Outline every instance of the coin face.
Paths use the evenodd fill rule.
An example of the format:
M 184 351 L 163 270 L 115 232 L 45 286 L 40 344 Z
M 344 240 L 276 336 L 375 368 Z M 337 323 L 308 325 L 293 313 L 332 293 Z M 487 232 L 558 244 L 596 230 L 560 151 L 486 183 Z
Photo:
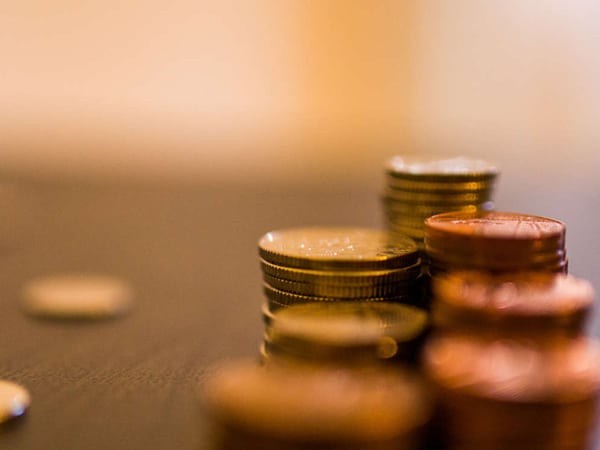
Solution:
M 91 275 L 67 274 L 38 278 L 30 281 L 23 287 L 23 308 L 30 314 L 42 317 L 49 318 L 96 319 L 112 317 L 121 314 L 131 306 L 132 292 L 131 287 L 125 281 L 109 276 Z
M 395 175 L 409 175 L 426 177 L 427 176 L 439 177 L 450 176 L 457 176 L 477 178 L 478 177 L 492 177 L 498 174 L 498 169 L 492 164 L 483 160 L 464 157 L 422 156 L 395 156 L 388 161 L 387 166 L 388 173 Z
M 23 415 L 29 406 L 31 401 L 30 395 L 24 387 L 12 382 L 4 380 L 0 380 L 0 422 L 4 422 L 12 418 Z
M 538 216 L 516 213 L 490 211 L 492 212 L 452 212 L 435 215 L 425 221 L 426 231 L 432 234 L 439 233 L 451 234 L 451 235 L 483 237 L 491 239 L 524 240 L 533 240 L 555 238 L 564 238 L 565 230 L 565 224 L 554 219 Z
M 370 268 L 375 269 L 404 267 L 417 263 L 419 255 L 416 243 L 408 237 L 390 233 L 385 231 L 365 228 L 320 227 L 290 229 L 270 232 L 264 235 L 259 241 L 259 252 L 261 257 L 268 262 L 285 266 L 312 269 Z

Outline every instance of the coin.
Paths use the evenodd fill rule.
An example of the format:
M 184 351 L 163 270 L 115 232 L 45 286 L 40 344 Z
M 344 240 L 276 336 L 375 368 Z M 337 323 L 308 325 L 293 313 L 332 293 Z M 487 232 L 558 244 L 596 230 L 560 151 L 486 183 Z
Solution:
M 451 182 L 445 180 L 441 180 L 436 182 L 430 182 L 417 179 L 407 179 L 396 176 L 387 176 L 386 184 L 389 188 L 407 191 L 442 193 L 450 194 L 455 193 L 468 193 L 466 192 L 478 193 L 484 191 L 492 191 L 494 184 L 493 180 L 481 181 L 473 181 Z
M 277 289 L 263 282 L 263 290 L 265 295 L 269 301 L 269 305 L 274 304 L 275 308 L 282 306 L 288 306 L 301 303 L 324 302 L 355 301 L 360 301 L 381 302 L 379 301 L 396 302 L 410 304 L 418 304 L 421 300 L 418 292 L 404 295 L 391 296 L 387 297 L 343 298 L 315 296 L 296 294 Z
M 396 156 L 387 161 L 386 168 L 388 175 L 401 178 L 428 181 L 436 181 L 443 180 L 451 182 L 462 182 L 466 179 L 470 181 L 489 180 L 494 179 L 499 173 L 498 169 L 491 163 L 483 160 L 459 156 L 455 157 L 432 155 L 425 156 L 417 155 L 407 155 L 403 156 Z
M 68 274 L 36 278 L 26 283 L 23 289 L 23 298 L 22 305 L 27 313 L 41 317 L 50 318 L 97 319 L 111 317 L 121 314 L 131 306 L 132 290 L 128 283 L 114 277 L 95 275 Z
M 388 189 L 384 192 L 383 199 L 389 202 L 401 202 L 411 204 L 417 204 L 421 203 L 442 206 L 446 206 L 450 208 L 455 205 L 476 204 L 481 204 L 491 200 L 492 195 L 492 191 L 485 191 L 481 193 L 465 192 L 457 193 L 450 195 L 442 193 L 424 192 L 415 192 L 392 189 Z
M 431 403 L 418 380 L 404 372 L 388 369 L 354 371 L 312 366 L 280 366 L 272 364 L 260 367 L 248 362 L 239 362 L 222 367 L 211 376 L 205 384 L 204 395 L 214 421 L 232 431 L 264 439 L 266 444 L 271 440 L 289 444 L 283 448 L 297 448 L 299 442 L 315 444 L 306 448 L 322 448 L 338 444 L 342 448 L 361 448 L 368 443 L 372 445 L 403 438 L 421 428 L 431 417 Z M 246 443 L 242 448 L 257 448 Z
M 411 306 L 379 302 L 331 302 L 296 305 L 274 312 L 271 324 L 267 329 L 267 340 L 274 355 L 295 358 L 305 361 L 318 361 L 337 364 L 359 361 L 363 363 L 387 360 L 393 358 L 400 358 L 406 361 L 415 361 L 421 342 L 427 328 L 428 319 L 425 311 Z
M 412 283 L 399 284 L 393 283 L 378 285 L 354 285 L 332 284 L 290 281 L 264 274 L 263 279 L 268 285 L 276 289 L 290 293 L 309 296 L 328 297 L 340 299 L 359 298 L 382 297 L 409 295 L 414 292 L 417 279 L 416 275 Z
M 417 278 L 420 273 L 420 261 L 414 264 L 400 269 L 380 270 L 314 270 L 290 268 L 283 266 L 275 265 L 261 259 L 260 263 L 263 273 L 270 276 L 290 281 L 319 284 L 350 286 L 385 286 L 391 283 L 404 284 L 412 282 Z
M 530 336 L 538 334 L 546 340 L 549 333 L 560 335 L 578 335 L 582 333 L 586 321 L 593 305 L 594 291 L 589 282 L 569 275 L 534 272 L 523 272 L 497 275 L 475 271 L 464 271 L 445 274 L 434 278 L 432 287 L 434 295 L 433 308 L 433 316 L 437 325 L 451 329 L 471 328 L 478 333 L 485 333 L 487 329 L 498 334 L 502 329 L 505 335 L 516 337 L 524 333 Z
M 525 270 L 540 266 L 555 267 L 562 264 L 567 258 L 564 250 L 566 226 L 560 221 L 544 217 L 516 213 L 496 212 L 452 212 L 433 216 L 425 220 L 425 247 L 433 265 L 450 266 L 457 269 L 479 267 L 483 269 L 504 270 Z
M 390 269 L 410 266 L 418 262 L 419 254 L 416 244 L 412 239 L 391 234 L 385 231 L 365 228 L 323 227 L 289 229 L 269 232 L 259 240 L 259 252 L 262 259 L 273 264 L 296 268 L 324 270 L 337 269 Z
M 463 336 L 442 336 L 427 342 L 425 354 L 425 368 L 438 394 L 440 405 L 440 426 L 449 448 L 463 448 L 463 443 L 479 443 L 481 448 L 512 448 L 511 442 L 522 448 L 586 448 L 584 444 L 595 427 L 595 415 L 599 400 L 600 386 L 600 347 L 597 342 L 586 338 L 558 340 L 551 346 L 539 346 L 527 341 L 467 338 Z
M 31 399 L 28 391 L 23 387 L 13 382 L 5 380 L 0 380 L 0 422 L 4 422 L 10 419 L 23 415 L 31 403 Z

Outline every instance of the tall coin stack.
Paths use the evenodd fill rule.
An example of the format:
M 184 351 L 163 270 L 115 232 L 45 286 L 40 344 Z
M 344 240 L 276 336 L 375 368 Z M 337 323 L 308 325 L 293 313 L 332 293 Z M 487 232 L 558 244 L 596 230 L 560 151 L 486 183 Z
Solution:
M 388 229 L 410 236 L 422 247 L 424 238 L 423 222 L 426 218 L 439 213 L 450 211 L 468 211 L 491 210 L 494 206 L 492 197 L 494 185 L 498 174 L 498 169 L 486 161 L 460 157 L 452 158 L 416 157 L 395 156 L 386 163 L 386 185 L 382 196 L 382 200 Z
M 436 336 L 426 344 L 425 366 L 439 399 L 439 433 L 447 450 L 462 449 L 586 449 L 593 437 L 600 397 L 600 348 L 596 342 L 583 336 L 584 326 L 592 308 L 594 293 L 590 283 L 569 275 L 544 272 L 513 272 L 492 274 L 479 271 L 459 271 L 440 274 L 434 278 L 432 312 Z
M 433 216 L 425 220 L 425 248 L 429 261 L 431 274 L 445 271 L 474 269 L 490 272 L 509 272 L 528 271 L 567 272 L 567 261 L 565 243 L 566 228 L 563 222 L 549 218 L 524 214 L 503 212 L 451 212 Z

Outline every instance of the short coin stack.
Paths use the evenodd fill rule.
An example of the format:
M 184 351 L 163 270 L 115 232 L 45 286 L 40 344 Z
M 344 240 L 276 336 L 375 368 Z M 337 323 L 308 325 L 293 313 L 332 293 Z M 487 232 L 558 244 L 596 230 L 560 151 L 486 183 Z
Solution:
M 567 262 L 565 242 L 566 227 L 562 222 L 549 218 L 524 214 L 504 212 L 451 212 L 433 216 L 425 220 L 425 249 L 429 259 L 431 274 L 441 271 L 473 269 L 491 272 L 546 271 L 551 272 L 567 272 Z
M 264 364 L 274 363 L 285 364 L 296 363 L 353 367 L 372 365 L 384 362 L 401 362 L 412 365 L 416 364 L 428 324 L 427 312 L 413 306 L 383 302 L 321 302 L 296 305 L 278 310 L 266 317 L 266 329 L 264 345 L 262 353 Z
M 290 229 L 268 232 L 259 241 L 259 251 L 264 282 L 263 286 L 269 310 L 273 312 L 280 308 L 302 303 L 342 301 L 388 301 L 414 304 L 420 301 L 419 283 L 420 279 L 420 255 L 416 244 L 412 239 L 380 230 L 365 228 L 311 227 Z
M 396 156 L 388 161 L 386 168 L 386 184 L 382 198 L 388 228 L 393 231 L 406 234 L 422 245 L 424 237 L 423 222 L 429 216 L 448 211 L 476 211 L 493 209 L 493 188 L 499 171 L 493 165 L 485 161 L 459 157 L 454 158 L 412 157 Z
M 220 369 L 209 378 L 205 389 L 207 402 L 214 418 L 213 447 L 222 450 L 312 450 L 316 449 L 343 450 L 417 450 L 421 448 L 424 428 L 431 416 L 431 402 L 421 383 L 408 373 L 394 369 L 381 369 L 344 370 L 329 367 L 268 365 L 260 367 L 250 363 L 238 363 Z
M 597 342 L 583 337 L 584 326 L 592 307 L 594 293 L 590 283 L 568 275 L 536 272 L 493 274 L 474 271 L 443 273 L 434 279 L 432 312 L 436 336 L 426 344 L 425 367 L 439 398 L 439 432 L 448 450 L 461 449 L 587 449 L 596 424 L 596 411 L 600 405 L 600 348 Z

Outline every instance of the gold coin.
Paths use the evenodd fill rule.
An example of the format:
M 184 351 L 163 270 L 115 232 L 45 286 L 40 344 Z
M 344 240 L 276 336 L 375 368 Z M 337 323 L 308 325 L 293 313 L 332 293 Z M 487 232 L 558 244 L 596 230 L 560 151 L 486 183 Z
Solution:
M 406 155 L 402 156 L 396 156 L 387 161 L 386 166 L 386 170 L 389 176 L 393 176 L 405 179 L 428 181 L 436 182 L 445 180 L 449 182 L 478 181 L 493 180 L 499 172 L 495 166 L 487 161 L 458 156 L 454 157 L 430 155 Z
M 465 193 L 470 192 L 477 193 L 483 191 L 492 191 L 494 186 L 494 180 L 474 181 L 450 182 L 443 180 L 437 182 L 425 181 L 412 178 L 408 179 L 397 176 L 389 175 L 386 180 L 386 184 L 392 189 L 397 189 L 407 191 L 442 193 Z
M 415 290 L 417 278 L 413 279 L 413 283 L 403 284 L 386 284 L 366 286 L 354 285 L 328 284 L 290 281 L 271 276 L 267 274 L 263 274 L 263 280 L 269 285 L 279 290 L 294 294 L 342 299 L 397 296 L 406 295 L 411 295 Z
M 435 193 L 413 192 L 394 189 L 387 189 L 383 195 L 384 201 L 391 203 L 400 203 L 424 204 L 449 207 L 473 204 L 482 204 L 492 199 L 492 192 L 488 191 L 477 193 L 458 193 L 450 195 L 448 194 Z
M 381 270 L 322 271 L 316 270 L 290 268 L 282 266 L 275 265 L 261 259 L 260 263 L 263 273 L 267 275 L 285 280 L 298 282 L 318 284 L 350 286 L 375 286 L 388 285 L 392 283 L 401 284 L 414 281 L 420 272 L 420 261 L 410 266 L 401 269 Z
M 343 345 L 352 343 L 375 342 L 381 337 L 389 336 L 398 341 L 404 341 L 413 339 L 419 336 L 424 332 L 427 325 L 427 313 L 423 310 L 412 306 L 399 304 L 379 302 L 357 302 L 312 303 L 292 306 L 273 314 L 270 336 L 272 340 L 282 336 L 289 336 L 299 339 L 318 342 Z
M 259 240 L 259 252 L 262 259 L 273 264 L 297 268 L 322 270 L 339 269 L 390 269 L 410 266 L 418 262 L 419 254 L 416 244 L 408 237 L 401 237 L 397 235 L 391 235 L 385 231 L 366 228 L 320 227 L 311 227 L 273 231 L 266 234 Z
M 304 303 L 321 302 L 357 301 L 370 301 L 374 302 L 383 301 L 405 303 L 418 303 L 419 299 L 417 293 L 397 296 L 381 297 L 349 298 L 342 298 L 317 296 L 301 295 L 283 291 L 275 288 L 263 282 L 263 290 L 265 295 L 269 300 L 269 306 L 274 302 L 276 307 L 281 306 L 287 306 Z

